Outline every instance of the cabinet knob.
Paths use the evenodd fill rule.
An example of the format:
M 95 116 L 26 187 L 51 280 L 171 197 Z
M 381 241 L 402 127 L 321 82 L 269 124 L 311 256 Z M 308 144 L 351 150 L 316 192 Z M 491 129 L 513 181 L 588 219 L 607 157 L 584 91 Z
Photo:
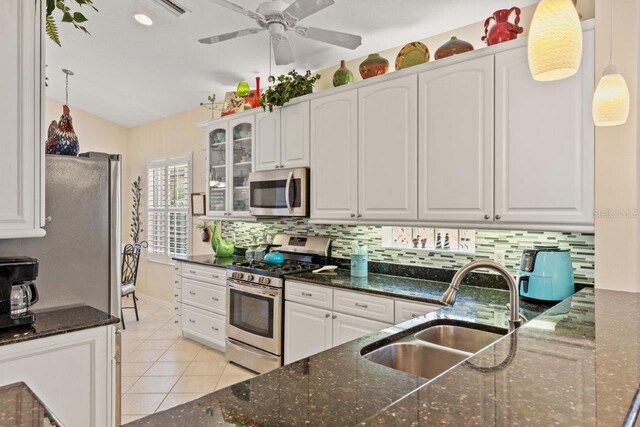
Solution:
M 357 217 L 360 218 L 362 217 L 362 214 L 358 214 Z
M 352 213 L 350 216 L 352 217 L 350 218 L 355 218 L 356 216 L 357 215 Z
M 336 319 L 337 317 L 338 316 L 334 314 L 332 317 L 332 319 Z
M 484 219 L 487 220 L 491 219 L 489 218 L 491 217 L 487 214 L 488 215 L 484 215 Z
M 325 317 L 328 318 L 331 316 L 328 312 L 326 315 L 325 313 Z
M 501 215 L 496 215 L 495 218 L 496 220 L 500 220 L 501 219 Z

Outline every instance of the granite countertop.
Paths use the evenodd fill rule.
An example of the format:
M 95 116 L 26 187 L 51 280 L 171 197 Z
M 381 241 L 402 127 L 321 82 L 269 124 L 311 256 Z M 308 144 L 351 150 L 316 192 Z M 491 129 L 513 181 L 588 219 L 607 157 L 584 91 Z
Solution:
M 41 426 L 62 426 L 62 425 L 32 390 L 24 383 L 20 382 L 0 387 L 0 426 L 24 427 Z
M 442 309 L 339 346 L 222 390 L 213 393 L 183 405 L 133 422 L 130 426 L 233 425 L 237 424 L 269 426 L 326 425 L 354 425 L 379 415 L 386 407 L 412 394 L 429 380 L 382 366 L 364 359 L 360 354 L 361 350 L 368 345 L 378 345 L 415 332 L 434 322 L 454 322 L 467 321 L 479 324 L 490 330 L 501 328 L 506 331 L 508 313 L 505 305 L 509 295 L 505 292 L 463 286 L 455 306 Z M 479 297 L 470 297 L 475 292 L 479 292 Z
M 0 346 L 56 335 L 118 323 L 120 319 L 89 306 L 83 305 L 78 306 L 45 310 L 41 311 L 35 311 L 36 315 L 36 319 L 34 323 L 29 325 L 5 329 L 0 329 Z
M 211 266 L 225 268 L 233 264 L 234 262 L 243 261 L 245 260 L 245 258 L 236 256 L 223 258 L 219 258 L 212 254 L 213 255 L 199 255 L 179 257 L 174 257 L 173 260 L 177 261 L 203 265 L 207 266 Z

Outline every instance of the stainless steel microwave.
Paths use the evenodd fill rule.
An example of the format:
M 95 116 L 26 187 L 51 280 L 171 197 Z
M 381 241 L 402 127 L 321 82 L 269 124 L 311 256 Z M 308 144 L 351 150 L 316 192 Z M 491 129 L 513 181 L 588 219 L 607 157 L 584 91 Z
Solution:
M 309 168 L 295 168 L 293 169 L 283 169 L 251 173 L 249 178 L 250 194 L 250 211 L 251 215 L 259 217 L 307 217 L 309 213 Z

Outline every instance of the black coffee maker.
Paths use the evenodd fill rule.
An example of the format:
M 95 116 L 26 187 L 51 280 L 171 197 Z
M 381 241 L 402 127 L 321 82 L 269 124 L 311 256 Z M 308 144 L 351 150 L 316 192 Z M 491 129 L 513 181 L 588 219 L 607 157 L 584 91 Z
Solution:
M 0 257 L 0 329 L 24 325 L 29 325 L 35 321 L 35 314 L 31 312 L 30 307 L 38 301 L 38 295 L 37 288 L 34 282 L 38 274 L 38 260 L 27 257 Z

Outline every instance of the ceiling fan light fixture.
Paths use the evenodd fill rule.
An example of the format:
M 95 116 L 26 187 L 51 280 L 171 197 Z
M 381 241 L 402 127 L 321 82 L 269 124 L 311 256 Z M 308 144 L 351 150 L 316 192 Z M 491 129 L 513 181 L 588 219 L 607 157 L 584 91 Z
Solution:
M 133 15 L 134 19 L 140 24 L 144 26 L 152 26 L 153 24 L 153 20 L 148 16 L 144 14 L 140 13 L 137 13 Z

